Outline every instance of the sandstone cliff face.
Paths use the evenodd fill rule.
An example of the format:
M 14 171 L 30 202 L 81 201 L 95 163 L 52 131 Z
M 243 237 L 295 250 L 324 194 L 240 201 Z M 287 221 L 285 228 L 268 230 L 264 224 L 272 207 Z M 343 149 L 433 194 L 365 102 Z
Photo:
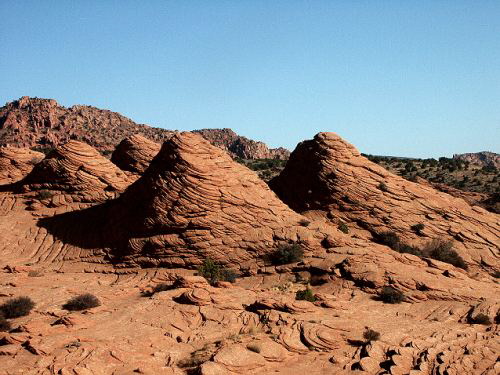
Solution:
M 69 108 L 62 107 L 53 99 L 30 98 L 25 96 L 0 108 L 0 146 L 51 148 L 66 143 L 71 140 L 76 140 L 84 142 L 94 147 L 99 151 L 105 154 L 110 154 L 123 139 L 140 134 L 151 141 L 161 143 L 173 135 L 173 131 L 138 124 L 118 113 L 89 106 L 76 105 Z M 229 129 L 205 129 L 198 131 L 212 143 L 230 152 L 233 156 L 248 159 L 268 158 L 275 159 L 286 159 L 290 152 L 282 148 L 270 149 L 262 142 L 258 142 L 239 136 Z
M 125 253 L 139 262 L 167 265 L 184 266 L 200 263 L 203 258 L 210 257 L 224 263 L 240 266 L 271 251 L 281 242 L 304 240 L 311 236 L 311 231 L 298 224 L 302 217 L 291 210 L 276 197 L 254 172 L 232 160 L 227 153 L 212 145 L 200 136 L 192 133 L 182 133 L 175 135 L 163 144 L 162 148 L 142 177 L 123 194 L 119 201 L 120 209 L 111 214 L 120 221 L 118 227 L 131 234 Z M 317 244 L 326 236 L 320 235 Z
M 46 156 L 42 153 L 23 148 L 7 147 L 0 147 L 0 185 L 10 184 L 20 180 L 23 178 L 33 169 L 34 165 L 41 161 Z
M 49 202 L 53 205 L 61 205 L 74 202 L 99 202 L 115 197 L 129 185 L 133 180 L 91 146 L 77 141 L 71 141 L 56 148 L 39 163 L 33 169 L 23 180 L 19 182 L 21 190 L 25 192 L 38 192 L 45 190 L 50 193 L 41 199 Z
M 420 245 L 434 238 L 454 240 L 456 250 L 471 264 L 498 267 L 500 239 L 500 224 L 498 216 L 478 207 L 472 207 L 463 200 L 438 191 L 430 187 L 408 181 L 391 173 L 362 156 L 354 147 L 333 133 L 320 133 L 312 140 L 303 142 L 298 145 L 282 173 L 270 182 L 271 187 L 283 201 L 296 211 L 311 216 L 323 216 L 336 225 L 345 221 L 357 237 L 370 239 L 375 232 L 394 231 L 408 243 Z M 410 228 L 416 224 L 423 224 L 425 228 L 417 233 Z
M 142 174 L 147 168 L 152 160 L 158 153 L 160 151 L 161 145 L 151 141 L 146 138 L 139 135 L 134 135 L 123 140 L 116 148 L 112 154 L 111 161 L 121 169 L 127 171 L 139 174 Z
M 453 159 L 463 160 L 477 165 L 484 166 L 490 166 L 500 168 L 500 155 L 494 152 L 482 151 L 484 152 L 471 153 L 457 154 L 453 155 Z

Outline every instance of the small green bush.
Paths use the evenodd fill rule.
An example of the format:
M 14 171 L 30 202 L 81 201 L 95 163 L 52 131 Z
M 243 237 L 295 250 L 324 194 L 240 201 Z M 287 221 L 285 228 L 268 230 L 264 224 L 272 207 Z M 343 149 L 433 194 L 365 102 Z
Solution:
M 7 320 L 6 320 L 4 316 L 0 314 L 0 332 L 7 332 L 11 330 L 11 325 L 9 321 Z
M 306 227 L 308 227 L 310 225 L 310 221 L 309 221 L 305 219 L 301 219 L 299 222 L 300 225 Z
M 338 229 L 342 232 L 346 234 L 350 233 L 349 232 L 349 229 L 346 223 L 342 222 L 341 221 L 338 225 Z
M 397 304 L 403 302 L 405 298 L 404 293 L 392 287 L 386 286 L 381 291 L 379 295 L 379 297 L 383 302 L 393 304 Z
M 398 235 L 394 232 L 388 231 L 384 232 L 382 232 L 375 235 L 375 241 L 379 243 L 387 246 L 394 250 L 398 251 L 398 250 L 400 243 L 400 239 Z
M 271 254 L 270 258 L 272 264 L 276 265 L 280 265 L 294 263 L 301 261 L 303 258 L 303 250 L 301 246 L 296 243 L 288 244 L 279 246 L 275 252 Z
M 382 182 L 380 183 L 379 183 L 378 187 L 381 191 L 386 192 L 388 191 L 388 189 L 387 185 L 383 182 Z
M 296 300 L 305 300 L 311 302 L 315 302 L 316 300 L 316 299 L 312 290 L 308 288 L 307 289 L 298 291 L 296 293 Z
M 98 298 L 90 293 L 79 295 L 70 299 L 67 303 L 63 305 L 63 309 L 71 311 L 81 311 L 100 306 L 101 304 Z
M 7 302 L 0 306 L 0 313 L 7 319 L 11 319 L 28 315 L 35 305 L 35 303 L 28 297 L 19 297 L 12 299 L 8 300 Z
M 367 329 L 363 334 L 363 338 L 368 342 L 377 341 L 380 339 L 380 333 L 376 331 L 371 329 Z
M 470 323 L 475 324 L 487 325 L 491 325 L 492 323 L 490 319 L 486 314 L 480 313 L 474 317 L 470 317 L 469 320 Z
M 420 235 L 422 231 L 425 227 L 425 225 L 421 223 L 419 223 L 411 226 L 411 229 L 416 233 Z
M 440 261 L 448 263 L 460 268 L 467 270 L 468 267 L 464 260 L 453 248 L 453 244 L 451 241 L 433 240 L 424 247 L 423 252 L 424 256 L 427 256 Z
M 42 200 L 48 199 L 52 198 L 54 194 L 51 192 L 47 190 L 42 190 L 38 192 L 37 191 L 36 197 L 37 199 Z
M 219 281 L 223 281 L 234 282 L 239 275 L 233 270 L 223 267 L 208 257 L 198 269 L 199 274 L 205 278 L 212 285 L 216 284 Z

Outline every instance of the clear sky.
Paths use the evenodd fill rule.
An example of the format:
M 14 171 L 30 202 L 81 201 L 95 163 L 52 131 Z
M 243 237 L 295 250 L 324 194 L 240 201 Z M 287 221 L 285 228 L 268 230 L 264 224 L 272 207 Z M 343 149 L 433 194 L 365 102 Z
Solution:
M 454 153 L 488 150 L 500 153 L 500 1 L 410 0 L 385 1 L 369 0 L 322 1 L 222 0 L 137 1 L 85 0 L 45 1 L 0 0 L 0 105 L 25 95 L 56 99 L 62 105 L 86 104 L 119 112 L 138 122 L 166 128 L 183 130 L 230 127 L 240 134 L 269 144 L 293 149 L 299 141 L 312 138 L 319 131 L 335 131 L 364 152 L 376 154 L 421 157 L 450 156 Z

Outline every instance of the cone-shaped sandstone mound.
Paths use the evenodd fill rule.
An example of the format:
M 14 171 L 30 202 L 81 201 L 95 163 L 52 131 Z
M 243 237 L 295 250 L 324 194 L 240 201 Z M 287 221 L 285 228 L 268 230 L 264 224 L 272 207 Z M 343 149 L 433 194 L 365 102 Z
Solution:
M 161 145 L 137 134 L 123 140 L 116 148 L 111 157 L 111 161 L 118 166 L 121 170 L 129 171 L 134 173 L 141 174 L 146 170 L 152 160 L 158 153 L 160 151 Z
M 162 148 L 142 177 L 121 196 L 118 211 L 112 216 L 123 220 L 118 226 L 132 237 L 128 241 L 125 253 L 144 263 L 181 266 L 199 264 L 206 256 L 226 264 L 241 265 L 272 251 L 282 241 L 308 241 L 317 234 L 319 241 L 326 236 L 298 224 L 305 218 L 286 207 L 256 174 L 247 168 L 233 161 L 227 153 L 212 145 L 200 136 L 192 133 L 179 133 L 163 144 Z
M 13 183 L 22 179 L 33 169 L 34 165 L 41 161 L 44 157 L 45 154 L 25 148 L 5 147 L 0 147 L 0 185 Z
M 42 162 L 38 163 L 21 183 L 23 191 L 31 191 L 48 190 L 56 194 L 64 194 L 72 197 L 76 200 L 81 199 L 85 201 L 99 201 L 115 197 L 120 192 L 124 190 L 131 183 L 131 179 L 122 171 L 92 147 L 84 143 L 76 141 L 71 141 L 52 151 Z
M 371 238 L 373 234 L 389 231 L 396 232 L 405 242 L 421 246 L 432 239 L 453 240 L 455 249 L 469 263 L 498 267 L 500 239 L 500 223 L 499 216 L 476 206 L 471 206 L 463 200 L 438 191 L 429 186 L 411 182 L 393 174 L 362 156 L 354 147 L 333 133 L 318 133 L 314 139 L 302 142 L 296 148 L 282 173 L 270 182 L 271 187 L 283 201 L 298 212 L 308 215 L 323 216 L 337 225 L 344 221 L 355 235 L 366 238 Z M 423 229 L 414 226 L 423 223 Z

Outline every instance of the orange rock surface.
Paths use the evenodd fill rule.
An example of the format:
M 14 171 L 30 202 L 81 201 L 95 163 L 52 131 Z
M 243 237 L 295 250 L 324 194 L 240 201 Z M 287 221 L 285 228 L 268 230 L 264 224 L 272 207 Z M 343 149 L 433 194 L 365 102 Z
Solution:
M 37 304 L 29 315 L 9 320 L 12 329 L 0 333 L 0 374 L 241 374 L 428 374 L 498 374 L 500 286 L 491 271 L 498 268 L 498 216 L 425 186 L 399 179 L 357 155 L 354 148 L 330 133 L 301 144 L 280 179 L 281 196 L 304 217 L 287 206 L 254 173 L 196 134 L 183 133 L 172 136 L 150 163 L 137 141 L 128 165 L 145 162 L 141 178 L 136 172 L 124 172 L 89 146 L 72 140 L 42 160 L 22 181 L 0 188 L 0 305 L 14 297 L 28 296 Z M 396 252 L 372 241 L 371 232 L 388 228 L 398 232 L 405 240 L 418 242 L 437 235 L 448 237 L 455 231 L 465 238 L 459 250 L 471 265 L 467 271 L 439 261 Z M 208 257 L 239 272 L 235 283 L 221 282 L 210 285 L 195 268 Z M 273 266 L 266 257 L 280 245 L 292 241 L 304 249 L 302 261 Z M 88 292 L 98 297 L 102 305 L 81 312 L 62 309 L 70 298 Z M 385 303 L 377 296 L 387 285 L 405 294 L 401 304 Z M 420 238 L 406 227 L 425 216 L 423 211 L 432 215 Z M 312 301 L 296 300 L 297 292 L 311 289 Z M 369 328 L 381 334 L 378 340 L 368 341 L 363 335 Z M 347 235 L 336 228 L 340 218 L 350 229 Z M 46 189 L 54 195 L 44 199 L 33 196 Z M 302 151 L 306 168 L 301 168 L 297 153 Z M 383 192 L 378 188 L 380 181 L 387 185 Z

